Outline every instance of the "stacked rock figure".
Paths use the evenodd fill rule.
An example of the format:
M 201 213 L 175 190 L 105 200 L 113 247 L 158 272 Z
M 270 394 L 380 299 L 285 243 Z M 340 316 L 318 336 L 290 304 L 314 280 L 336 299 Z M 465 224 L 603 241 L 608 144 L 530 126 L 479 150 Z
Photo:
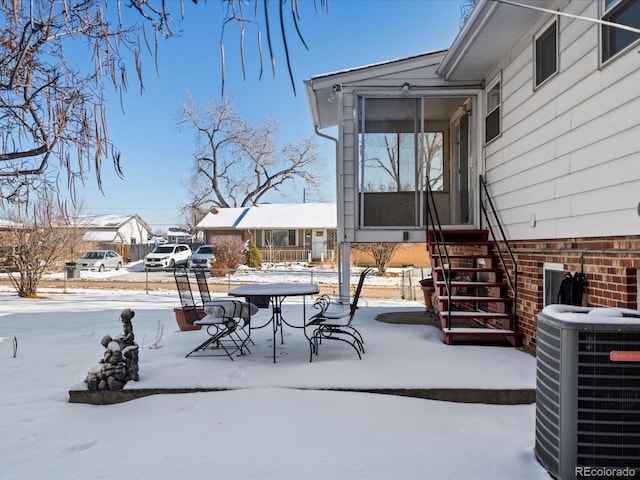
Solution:
M 134 335 L 131 321 L 135 314 L 132 309 L 124 309 L 120 316 L 123 328 L 123 334 L 113 338 L 108 335 L 102 338 L 101 344 L 105 349 L 104 354 L 98 365 L 89 370 L 85 381 L 90 390 L 121 390 L 129 380 L 139 381 L 138 346 L 134 340 Z

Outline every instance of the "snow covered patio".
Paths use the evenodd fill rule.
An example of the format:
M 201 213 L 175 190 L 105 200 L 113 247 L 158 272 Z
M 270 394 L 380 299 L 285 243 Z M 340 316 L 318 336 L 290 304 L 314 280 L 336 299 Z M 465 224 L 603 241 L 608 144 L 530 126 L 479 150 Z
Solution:
M 183 357 L 196 345 L 209 337 L 204 330 L 183 332 L 178 330 L 172 309 L 176 304 L 175 294 L 154 293 L 147 295 L 137 295 L 135 301 L 114 305 L 109 325 L 103 324 L 102 331 L 92 328 L 94 347 L 88 342 L 86 353 L 91 353 L 98 361 L 102 351 L 99 341 L 104 334 L 118 334 L 120 309 L 132 308 L 136 313 L 133 323 L 137 343 L 142 347 L 140 354 L 140 382 L 128 382 L 123 392 L 88 392 L 80 377 L 77 384 L 70 386 L 71 402 L 112 403 L 150 394 L 270 387 L 391 393 L 433 399 L 483 403 L 533 403 L 535 394 L 535 358 L 512 347 L 477 345 L 444 345 L 440 330 L 429 322 L 421 304 L 407 301 L 361 299 L 354 323 L 364 336 L 366 353 L 360 361 L 350 346 L 337 342 L 324 342 L 313 362 L 309 363 L 309 345 L 301 330 L 284 327 L 284 345 L 276 341 L 277 364 L 272 362 L 272 331 L 270 326 L 252 331 L 253 344 L 249 355 L 234 355 L 234 362 L 225 357 Z M 283 314 L 288 321 L 298 323 L 302 320 L 302 299 L 290 298 L 284 305 Z M 413 321 L 424 314 L 425 324 L 387 323 L 375 320 L 380 315 L 393 315 L 393 321 L 402 321 L 403 312 Z M 84 324 L 91 314 L 81 311 L 65 313 L 66 320 L 76 319 L 78 324 Z M 259 312 L 254 324 L 262 323 L 270 314 L 269 308 Z M 156 349 L 152 347 L 160 327 L 163 334 Z M 307 317 L 311 310 L 307 303 Z M 78 364 L 79 372 L 84 365 Z
M 179 332 L 172 309 L 178 304 L 176 291 L 86 290 L 61 293 L 41 292 L 43 299 L 19 299 L 14 292 L 0 291 L 0 428 L 0 477 L 9 480 L 115 478 L 148 479 L 280 479 L 284 478 L 365 480 L 416 479 L 551 479 L 534 455 L 535 404 L 499 405 L 435 401 L 397 396 L 314 389 L 380 390 L 387 389 L 435 393 L 435 389 L 490 389 L 494 391 L 535 388 L 535 358 L 513 348 L 443 344 L 440 330 L 429 325 L 381 323 L 374 319 L 379 314 L 404 311 L 415 317 L 423 308 L 419 302 L 362 299 L 356 320 L 365 338 L 367 352 L 360 361 L 350 346 L 334 342 L 323 345 L 319 356 L 310 364 L 308 345 L 301 331 L 285 330 L 285 345 L 278 345 L 278 363 L 273 364 L 269 328 L 256 331 L 251 355 L 237 358 L 183 358 L 207 334 L 201 331 Z M 69 389 L 83 389 L 86 372 L 103 357 L 102 336 L 122 334 L 120 314 L 124 308 L 134 309 L 133 327 L 140 354 L 140 382 L 129 382 L 124 389 L 186 390 L 233 389 L 185 394 L 152 395 L 113 405 L 93 405 L 69 402 Z M 301 303 L 286 303 L 286 317 L 292 320 L 301 310 Z M 17 338 L 18 350 L 13 358 L 12 337 Z

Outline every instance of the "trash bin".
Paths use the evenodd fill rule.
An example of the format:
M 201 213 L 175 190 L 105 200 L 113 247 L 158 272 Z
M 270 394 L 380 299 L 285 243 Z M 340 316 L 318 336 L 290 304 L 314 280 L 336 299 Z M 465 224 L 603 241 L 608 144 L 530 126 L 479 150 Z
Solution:
M 69 279 L 76 279 L 80 278 L 81 264 L 79 263 L 73 262 L 69 262 L 65 264 L 66 268 L 66 278 Z

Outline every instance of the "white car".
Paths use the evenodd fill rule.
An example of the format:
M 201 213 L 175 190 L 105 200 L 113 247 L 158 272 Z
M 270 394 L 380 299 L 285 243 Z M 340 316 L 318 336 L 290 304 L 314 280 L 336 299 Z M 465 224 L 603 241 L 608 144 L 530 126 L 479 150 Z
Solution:
M 83 256 L 75 262 L 81 264 L 81 270 L 99 271 L 101 272 L 107 269 L 112 269 L 119 270 L 123 265 L 124 261 L 121 255 L 112 250 L 95 250 L 86 252 Z
M 211 262 L 215 261 L 215 257 L 213 253 L 213 245 L 201 245 L 193 254 L 190 259 L 188 267 L 191 269 L 198 268 L 204 268 L 206 269 L 211 267 Z
M 188 244 L 165 244 L 156 246 L 153 251 L 146 255 L 144 259 L 144 265 L 145 269 L 166 269 L 181 265 L 187 266 L 189 260 L 191 256 L 192 252 Z

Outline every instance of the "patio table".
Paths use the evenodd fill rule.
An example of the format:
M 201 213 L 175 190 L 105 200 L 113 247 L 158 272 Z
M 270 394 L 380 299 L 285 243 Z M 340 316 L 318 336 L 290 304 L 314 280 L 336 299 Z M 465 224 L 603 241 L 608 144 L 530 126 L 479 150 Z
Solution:
M 279 328 L 281 332 L 281 343 L 283 343 L 282 326 L 285 324 L 291 327 L 305 329 L 306 315 L 306 306 L 304 297 L 307 295 L 319 294 L 319 288 L 317 284 L 311 283 L 270 283 L 266 284 L 245 285 L 235 288 L 228 292 L 229 296 L 242 297 L 269 297 L 270 301 L 272 314 L 270 319 L 262 325 L 256 327 L 250 326 L 250 329 L 259 328 L 263 328 L 272 323 L 273 331 L 273 362 L 276 363 L 276 335 Z M 287 322 L 282 315 L 282 304 L 285 299 L 291 296 L 303 296 L 303 314 L 302 325 L 297 325 Z

